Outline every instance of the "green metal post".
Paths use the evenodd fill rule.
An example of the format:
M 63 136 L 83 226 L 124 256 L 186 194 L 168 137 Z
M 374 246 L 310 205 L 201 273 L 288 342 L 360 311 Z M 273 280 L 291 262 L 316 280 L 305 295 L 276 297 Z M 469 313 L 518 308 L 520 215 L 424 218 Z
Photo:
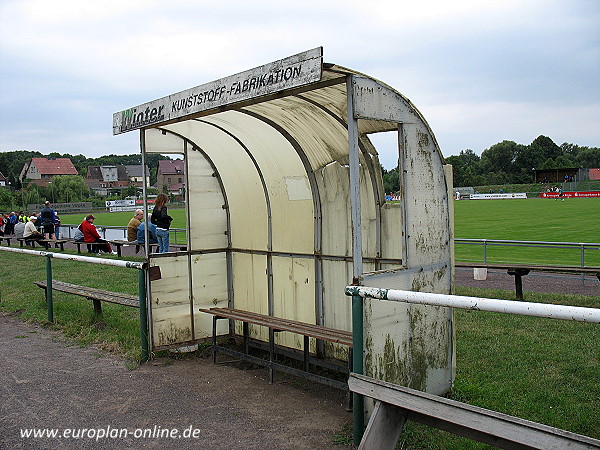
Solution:
M 353 335 L 353 372 L 359 374 L 363 374 L 363 298 L 354 294 L 352 297 L 352 313 Z M 364 428 L 364 396 L 353 392 L 353 442 L 357 448 L 363 436 Z
M 140 329 L 141 347 L 142 351 L 141 358 L 142 362 L 146 362 L 149 357 L 148 328 L 147 317 L 146 288 L 145 271 L 142 269 L 139 270 L 138 284 L 140 315 Z
M 53 303 L 52 280 L 52 273 L 51 256 L 48 254 L 46 262 L 46 273 L 47 277 L 46 290 L 47 314 L 49 322 L 53 322 Z

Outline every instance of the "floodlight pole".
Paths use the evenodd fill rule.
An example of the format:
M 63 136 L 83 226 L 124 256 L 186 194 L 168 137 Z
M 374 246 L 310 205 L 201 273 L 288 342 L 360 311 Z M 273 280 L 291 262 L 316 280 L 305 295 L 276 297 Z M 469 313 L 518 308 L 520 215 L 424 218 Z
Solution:
M 353 285 L 360 285 L 360 279 L 363 270 L 362 263 L 362 239 L 361 216 L 360 187 L 360 173 L 358 135 L 358 125 L 354 110 L 354 75 L 348 75 L 346 79 L 347 95 L 347 111 L 348 133 L 350 190 L 353 248 Z M 352 369 L 354 373 L 363 374 L 363 297 L 353 296 L 352 305 L 353 351 Z M 364 397 L 353 392 L 353 435 L 354 445 L 358 446 L 362 438 L 364 430 Z

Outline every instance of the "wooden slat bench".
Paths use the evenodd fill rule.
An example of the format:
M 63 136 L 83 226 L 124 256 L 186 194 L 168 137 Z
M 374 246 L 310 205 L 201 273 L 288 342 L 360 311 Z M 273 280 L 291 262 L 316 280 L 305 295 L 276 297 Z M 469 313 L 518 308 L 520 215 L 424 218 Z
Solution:
M 33 240 L 29 238 L 21 237 L 17 237 L 16 240 L 20 243 L 20 247 L 23 247 L 25 243 L 25 245 L 31 245 L 29 246 L 33 247 L 37 246 L 34 244 L 38 243 L 40 246 L 44 246 L 44 244 L 39 243 L 43 241 L 44 240 Z
M 310 338 L 344 345 L 349 347 L 348 368 L 350 372 L 352 365 L 352 333 L 323 326 L 270 316 L 243 310 L 227 308 L 214 308 L 206 309 L 200 308 L 199 311 L 213 315 L 213 334 L 212 338 L 213 362 L 215 362 L 218 351 L 268 367 L 270 380 L 272 383 L 275 369 L 280 371 L 345 390 L 347 390 L 347 384 L 315 374 L 309 372 L 309 362 Z M 275 350 L 274 334 L 283 331 L 304 335 L 303 353 L 304 361 L 302 370 L 274 362 Z M 244 353 L 217 345 L 217 323 L 218 319 L 229 319 L 243 322 Z M 269 329 L 269 361 L 249 355 L 249 324 L 265 327 Z
M 596 276 L 600 281 L 600 267 L 586 267 L 564 266 L 549 266 L 530 264 L 510 263 L 512 264 L 500 263 L 489 263 L 467 262 L 456 262 L 455 267 L 480 268 L 495 269 L 506 270 L 508 274 L 515 277 L 515 291 L 517 300 L 523 300 L 523 296 L 522 277 L 528 274 L 532 271 L 556 273 L 583 274 L 590 274 Z
M 16 239 L 16 237 L 14 236 L 0 236 L 0 242 L 6 242 L 8 246 L 10 246 L 10 242 L 12 239 Z
M 126 306 L 139 308 L 139 298 L 135 295 L 119 293 L 93 288 L 73 284 L 54 280 L 52 282 L 52 290 L 66 293 L 81 296 L 93 301 L 94 309 L 96 313 L 101 314 L 102 312 L 101 302 L 103 301 L 122 305 Z M 34 284 L 46 291 L 47 285 L 46 281 L 36 281 Z
M 349 380 L 350 391 L 375 399 L 376 404 L 358 449 L 394 449 L 407 419 L 501 448 L 558 450 L 567 449 L 600 449 L 600 440 L 595 439 L 486 409 L 378 380 L 362 375 L 351 373 Z
M 68 241 L 64 239 L 44 239 L 39 241 L 40 242 L 48 244 L 50 246 L 54 245 L 55 248 L 61 247 L 60 248 L 61 251 L 64 251 L 64 244 Z
M 115 240 L 111 240 L 108 242 L 116 247 L 117 254 L 120 258 L 121 254 L 121 247 L 131 245 L 135 245 L 135 253 L 137 254 L 140 250 L 144 248 L 144 243 L 138 243 L 138 241 Z M 157 252 L 158 244 L 149 244 L 150 253 Z

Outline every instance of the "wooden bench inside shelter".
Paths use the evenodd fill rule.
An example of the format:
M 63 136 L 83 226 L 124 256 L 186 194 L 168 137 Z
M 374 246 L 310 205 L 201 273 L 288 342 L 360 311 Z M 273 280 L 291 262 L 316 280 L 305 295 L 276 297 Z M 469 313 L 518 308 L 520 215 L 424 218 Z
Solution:
M 131 307 L 139 308 L 139 299 L 136 295 L 126 294 L 109 291 L 88 287 L 77 285 L 56 280 L 52 280 L 52 290 L 66 293 L 83 297 L 93 301 L 94 309 L 95 313 L 102 314 L 102 309 L 101 302 L 108 302 Z M 36 281 L 34 284 L 46 291 L 47 289 L 47 281 Z
M 213 315 L 213 331 L 212 340 L 213 362 L 216 363 L 217 352 L 222 352 L 269 368 L 269 380 L 273 382 L 275 369 L 284 372 L 341 389 L 346 390 L 348 384 L 319 375 L 310 372 L 310 362 L 317 362 L 310 357 L 310 338 L 344 345 L 349 347 L 348 358 L 348 373 L 352 368 L 352 349 L 353 341 L 351 332 L 335 329 L 313 324 L 275 317 L 243 310 L 228 308 L 214 308 L 206 309 L 200 308 L 199 311 Z M 274 337 L 276 333 L 285 331 L 304 336 L 303 351 L 303 371 L 292 367 L 275 362 L 276 348 Z M 244 353 L 217 345 L 217 323 L 218 319 L 228 319 L 243 322 L 243 337 Z M 269 329 L 269 361 L 262 359 L 249 354 L 249 324 L 265 327 Z
M 348 384 L 351 391 L 375 399 L 376 403 L 358 449 L 394 449 L 407 419 L 501 448 L 557 450 L 568 449 L 600 449 L 600 440 L 475 406 L 357 374 L 351 373 Z

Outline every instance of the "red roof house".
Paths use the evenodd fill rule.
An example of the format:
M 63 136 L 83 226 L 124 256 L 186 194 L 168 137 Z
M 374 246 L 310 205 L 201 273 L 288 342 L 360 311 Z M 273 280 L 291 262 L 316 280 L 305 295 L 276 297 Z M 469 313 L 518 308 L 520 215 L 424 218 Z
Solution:
M 29 162 L 25 164 L 21 172 L 20 179 L 22 183 L 25 179 L 29 179 L 34 183 L 46 187 L 54 176 L 63 175 L 79 175 L 77 170 L 69 158 L 32 158 Z

